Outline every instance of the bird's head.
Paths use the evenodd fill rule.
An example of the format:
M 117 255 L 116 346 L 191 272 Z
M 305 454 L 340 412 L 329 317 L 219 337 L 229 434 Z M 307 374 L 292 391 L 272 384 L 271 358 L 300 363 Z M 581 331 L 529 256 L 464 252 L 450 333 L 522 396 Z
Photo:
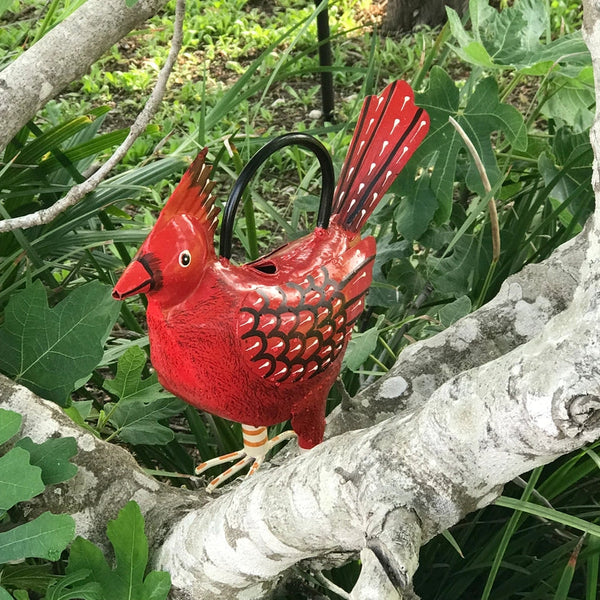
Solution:
M 205 149 L 189 168 L 162 211 L 160 216 L 150 233 L 115 285 L 112 295 L 116 300 L 122 300 L 135 294 L 143 293 L 156 300 L 164 307 L 174 306 L 189 297 L 201 283 L 208 264 L 216 258 L 213 242 L 218 210 L 214 206 L 211 192 L 213 185 L 208 179 L 210 168 L 204 165 Z
M 113 290 L 113 298 L 120 300 L 132 295 L 141 293 L 161 299 L 161 303 L 168 305 L 179 302 L 188 297 L 200 283 L 209 258 L 209 248 L 207 248 L 202 235 L 202 225 L 194 218 L 187 215 L 178 215 L 160 227 L 155 226 L 119 279 Z

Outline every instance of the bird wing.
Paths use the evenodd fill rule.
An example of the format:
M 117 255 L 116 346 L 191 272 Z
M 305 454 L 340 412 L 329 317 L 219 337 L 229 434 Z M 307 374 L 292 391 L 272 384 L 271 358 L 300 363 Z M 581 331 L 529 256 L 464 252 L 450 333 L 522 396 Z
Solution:
M 255 374 L 268 381 L 280 383 L 291 383 L 309 380 L 330 367 L 345 348 L 352 332 L 353 327 L 364 307 L 364 299 L 371 282 L 375 248 L 374 238 L 366 238 L 334 260 L 313 269 L 297 280 L 279 284 L 259 286 L 247 293 L 237 316 L 237 331 L 241 344 L 244 358 Z

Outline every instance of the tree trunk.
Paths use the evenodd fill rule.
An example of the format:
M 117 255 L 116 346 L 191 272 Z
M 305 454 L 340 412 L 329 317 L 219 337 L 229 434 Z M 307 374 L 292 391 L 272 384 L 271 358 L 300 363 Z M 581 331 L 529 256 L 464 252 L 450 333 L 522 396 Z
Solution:
M 382 27 L 384 32 L 406 32 L 411 30 L 418 25 L 426 25 L 432 27 L 438 26 L 446 21 L 446 12 L 445 7 L 448 6 L 452 8 L 462 15 L 465 12 L 468 5 L 468 0 L 388 0 L 386 11 Z

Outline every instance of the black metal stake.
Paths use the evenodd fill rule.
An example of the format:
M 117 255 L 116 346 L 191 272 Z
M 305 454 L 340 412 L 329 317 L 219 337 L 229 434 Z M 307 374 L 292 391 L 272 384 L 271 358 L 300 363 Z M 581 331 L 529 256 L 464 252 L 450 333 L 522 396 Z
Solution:
M 332 66 L 332 53 L 330 39 L 330 33 L 327 4 L 328 0 L 315 0 L 316 7 L 318 8 L 322 2 L 325 6 L 317 16 L 317 25 L 319 48 L 319 59 L 321 68 L 330 69 Z M 331 70 L 323 70 L 321 73 L 321 89 L 323 112 L 324 121 L 334 122 L 334 99 L 333 74 Z

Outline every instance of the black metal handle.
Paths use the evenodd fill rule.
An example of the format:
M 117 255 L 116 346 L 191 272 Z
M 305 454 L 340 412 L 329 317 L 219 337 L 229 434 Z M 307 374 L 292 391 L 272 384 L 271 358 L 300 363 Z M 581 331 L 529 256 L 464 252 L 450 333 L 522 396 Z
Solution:
M 269 156 L 281 148 L 292 145 L 298 145 L 312 151 L 319 160 L 322 176 L 322 185 L 317 225 L 323 228 L 328 228 L 332 207 L 332 202 L 335 183 L 333 165 L 328 151 L 319 140 L 305 133 L 292 133 L 279 136 L 268 143 L 255 153 L 240 174 L 233 187 L 225 207 L 223 215 L 220 238 L 220 257 L 230 259 L 232 249 L 232 238 L 235 215 L 245 189 L 250 180 L 258 169 Z

